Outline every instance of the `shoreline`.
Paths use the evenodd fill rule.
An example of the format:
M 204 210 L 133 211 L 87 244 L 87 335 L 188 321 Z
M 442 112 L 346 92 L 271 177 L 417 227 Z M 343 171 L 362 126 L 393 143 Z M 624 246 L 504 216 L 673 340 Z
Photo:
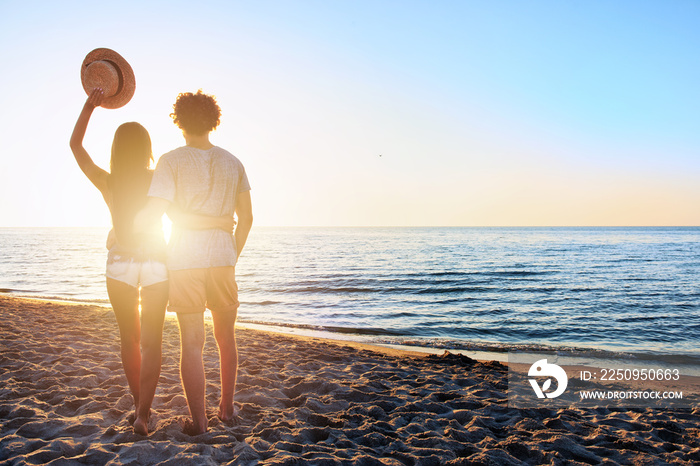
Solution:
M 653 352 L 641 352 L 634 349 L 599 349 L 595 347 L 544 344 L 481 342 L 449 340 L 453 345 L 432 346 L 428 345 L 396 343 L 381 341 L 395 339 L 390 335 L 368 335 L 350 332 L 336 332 L 304 326 L 269 323 L 237 321 L 236 329 L 249 329 L 292 336 L 323 339 L 343 344 L 352 342 L 374 348 L 388 348 L 409 353 L 424 354 L 441 354 L 447 351 L 482 361 L 498 361 L 505 364 L 511 352 L 542 353 L 550 353 L 566 358 L 585 358 L 597 360 L 606 363 L 660 365 L 677 365 L 688 366 L 694 375 L 700 376 L 700 354 Z M 105 303 L 58 298 L 15 295 L 12 290 L 6 291 L 0 290 L 0 296 L 12 299 L 23 299 L 56 304 L 94 306 L 111 311 L 110 303 Z M 437 339 L 441 337 L 407 337 L 406 340 Z M 176 319 L 174 313 L 166 312 L 166 319 Z M 206 311 L 205 319 L 211 320 Z
M 519 409 L 508 407 L 508 369 L 496 361 L 478 361 L 457 354 L 427 355 L 357 344 L 246 329 L 238 329 L 239 365 L 236 399 L 240 417 L 235 425 L 222 424 L 215 415 L 218 398 L 218 358 L 209 323 L 204 353 L 209 432 L 192 438 L 181 431 L 188 412 L 178 373 L 179 341 L 176 321 L 166 320 L 163 336 L 163 366 L 149 425 L 149 437 L 134 434 L 128 420 L 134 409 L 120 363 L 118 330 L 111 310 L 85 305 L 67 305 L 0 296 L 0 462 L 11 464 L 65 462 L 128 464 L 199 464 L 205 460 L 220 464 L 440 464 L 451 465 L 474 464 L 653 464 L 660 461 L 670 464 L 692 464 L 700 461 L 700 406 L 691 409 L 555 408 Z

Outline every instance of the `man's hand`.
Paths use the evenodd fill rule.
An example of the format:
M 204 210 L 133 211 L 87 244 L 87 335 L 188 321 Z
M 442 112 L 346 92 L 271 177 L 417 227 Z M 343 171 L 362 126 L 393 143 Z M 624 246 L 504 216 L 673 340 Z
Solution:
M 214 221 L 214 228 L 219 229 L 226 231 L 228 233 L 233 234 L 234 229 L 236 222 L 233 216 L 224 216 L 220 217 L 216 217 Z

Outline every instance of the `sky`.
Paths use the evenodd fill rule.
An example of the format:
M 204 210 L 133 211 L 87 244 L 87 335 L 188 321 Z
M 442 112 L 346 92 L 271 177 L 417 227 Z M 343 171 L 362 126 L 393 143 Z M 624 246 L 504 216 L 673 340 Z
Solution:
M 150 131 L 155 158 L 185 143 L 169 115 L 178 93 L 200 90 L 216 96 L 223 112 L 220 125 L 210 139 L 242 160 L 249 178 L 256 226 L 700 226 L 700 1 L 455 1 L 323 0 L 197 1 L 46 2 L 0 0 L 0 201 L 0 226 L 110 226 L 109 213 L 100 195 L 80 171 L 69 148 L 70 134 L 86 98 L 79 77 L 84 55 L 99 46 L 114 49 L 131 64 L 137 80 L 133 99 L 121 109 L 96 109 L 83 144 L 98 165 L 107 169 L 114 130 L 125 121 L 138 121 Z

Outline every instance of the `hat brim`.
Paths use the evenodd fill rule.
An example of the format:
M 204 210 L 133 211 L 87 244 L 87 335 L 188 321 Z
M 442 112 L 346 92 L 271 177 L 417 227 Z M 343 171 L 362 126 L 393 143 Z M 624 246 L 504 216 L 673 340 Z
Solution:
M 116 69 L 119 76 L 119 81 L 116 93 L 113 95 L 105 98 L 101 103 L 101 107 L 112 109 L 118 108 L 127 104 L 133 96 L 135 91 L 135 78 L 133 70 L 126 60 L 116 52 L 110 49 L 104 48 L 97 48 L 89 53 L 83 61 L 81 69 L 81 80 L 84 89 L 89 96 L 93 89 L 88 86 L 86 82 L 86 73 L 89 65 L 94 62 L 99 61 L 105 61 L 110 63 Z

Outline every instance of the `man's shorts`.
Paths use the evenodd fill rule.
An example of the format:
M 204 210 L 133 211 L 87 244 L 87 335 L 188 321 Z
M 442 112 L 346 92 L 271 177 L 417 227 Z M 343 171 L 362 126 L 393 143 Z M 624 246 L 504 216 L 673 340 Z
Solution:
M 164 263 L 154 260 L 140 261 L 131 257 L 125 256 L 110 252 L 108 258 L 106 269 L 106 277 L 128 284 L 133 287 L 145 287 L 166 281 L 168 280 L 168 270 Z
M 168 310 L 177 313 L 202 313 L 207 308 L 214 312 L 236 312 L 239 306 L 238 295 L 238 289 L 235 279 L 235 267 L 213 267 L 208 268 L 177 270 L 170 270 L 170 289 Z

